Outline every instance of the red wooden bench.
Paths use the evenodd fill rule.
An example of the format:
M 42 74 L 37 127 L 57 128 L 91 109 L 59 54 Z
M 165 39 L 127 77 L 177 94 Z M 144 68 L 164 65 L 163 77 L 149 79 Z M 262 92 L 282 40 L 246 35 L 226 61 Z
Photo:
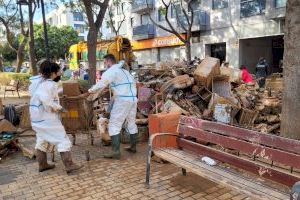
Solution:
M 219 123 L 199 119 L 191 117 L 181 116 L 178 125 L 178 131 L 179 135 L 167 133 L 158 133 L 150 136 L 149 143 L 149 149 L 147 163 L 146 183 L 149 187 L 150 175 L 150 169 L 151 155 L 153 154 L 182 168 L 183 175 L 186 175 L 186 170 L 190 171 L 205 178 L 243 192 L 256 198 L 277 200 L 278 199 L 289 199 L 290 188 L 300 179 L 300 141 L 280 137 L 275 135 L 265 134 L 250 130 Z M 160 142 L 160 147 L 152 146 L 159 140 L 164 137 L 175 137 L 177 142 L 177 147 L 170 147 L 166 141 L 163 146 Z M 217 165 L 213 166 L 208 165 L 201 161 L 202 156 L 207 156 L 217 161 Z

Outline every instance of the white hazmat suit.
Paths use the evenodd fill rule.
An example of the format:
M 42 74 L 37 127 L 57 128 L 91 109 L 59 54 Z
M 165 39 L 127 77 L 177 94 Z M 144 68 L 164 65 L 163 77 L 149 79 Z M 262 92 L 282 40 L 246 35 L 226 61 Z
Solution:
M 101 80 L 96 83 L 89 91 L 90 93 L 94 93 L 98 90 L 103 89 L 109 85 L 112 88 L 114 101 L 113 107 L 110 114 L 110 118 L 108 127 L 108 131 L 110 136 L 114 136 L 120 134 L 121 129 L 123 124 L 126 119 L 127 123 L 127 131 L 131 134 L 136 134 L 138 131 L 137 126 L 135 120 L 136 120 L 137 104 L 137 94 L 136 83 L 133 77 L 127 70 L 123 69 L 124 61 L 121 61 L 117 64 L 112 65 L 107 71 L 105 71 L 101 77 Z
M 40 150 L 46 153 L 47 143 L 56 145 L 58 152 L 67 152 L 71 150 L 72 145 L 70 140 L 66 133 L 64 128 L 61 122 L 58 112 L 62 108 L 59 103 L 58 90 L 58 84 L 50 79 L 46 80 L 40 76 L 35 76 L 30 78 L 31 83 L 29 87 L 29 92 L 31 97 L 30 102 L 30 112 L 31 124 L 33 129 L 36 133 L 36 139 L 37 139 L 35 148 Z

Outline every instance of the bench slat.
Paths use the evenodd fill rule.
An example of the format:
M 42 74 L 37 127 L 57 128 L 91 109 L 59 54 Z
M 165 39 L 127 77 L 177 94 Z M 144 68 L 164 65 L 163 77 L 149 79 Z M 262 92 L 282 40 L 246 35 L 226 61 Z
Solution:
M 254 143 L 260 144 L 271 147 L 297 154 L 300 154 L 300 141 L 281 137 L 269 134 L 266 134 L 250 130 L 232 126 L 220 123 L 208 121 L 192 117 L 181 116 L 180 119 L 179 124 L 190 126 L 208 131 L 219 133 L 225 135 L 234 137 L 248 141 Z
M 198 157 L 192 154 L 176 149 L 161 149 L 153 151 L 155 155 L 176 165 L 182 168 L 184 168 L 200 176 L 210 180 L 217 183 L 220 183 L 225 186 L 233 188 L 233 189 L 241 191 L 248 195 L 257 198 L 255 199 L 260 199 L 279 200 L 288 199 L 288 194 L 283 192 L 274 190 L 274 189 L 259 183 L 241 175 L 237 173 L 233 173 L 229 171 L 225 168 L 221 168 L 220 166 L 209 166 L 199 161 Z
M 177 139 L 178 146 L 184 149 L 197 153 L 211 157 L 219 161 L 224 162 L 253 173 L 261 176 L 262 177 L 281 183 L 290 187 L 294 185 L 296 182 L 300 180 L 300 177 L 296 176 L 295 174 L 290 174 L 286 173 L 281 170 L 274 169 L 266 165 L 261 164 L 250 161 L 243 158 L 234 156 L 228 153 L 221 151 L 205 146 L 201 145 L 197 143 L 180 138 Z
M 212 142 L 210 143 L 221 145 L 222 147 L 234 149 L 247 154 L 255 155 L 268 160 L 278 162 L 285 165 L 294 167 L 300 169 L 300 155 L 295 154 L 276 149 L 271 148 L 257 144 L 250 143 L 243 140 L 240 140 L 226 136 L 202 130 L 187 126 L 181 125 L 178 128 L 178 132 L 186 136 L 190 136 L 204 142 Z

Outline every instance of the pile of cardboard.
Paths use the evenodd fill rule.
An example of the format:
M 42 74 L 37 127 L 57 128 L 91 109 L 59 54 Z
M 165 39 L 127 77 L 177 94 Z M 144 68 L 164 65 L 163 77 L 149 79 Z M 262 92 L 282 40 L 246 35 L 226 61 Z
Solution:
M 147 100 L 143 100 L 144 103 L 139 103 L 138 108 L 138 116 L 146 117 L 150 114 L 164 112 L 178 112 L 185 115 L 217 121 L 256 130 L 267 133 L 271 133 L 278 134 L 280 127 L 281 99 L 281 86 L 278 77 L 275 82 L 276 90 L 273 86 L 271 90 L 260 91 L 256 83 L 247 85 L 240 82 L 240 71 L 232 68 L 220 67 L 219 59 L 208 57 L 201 62 L 195 62 L 191 65 L 184 65 L 181 61 L 177 64 L 171 61 L 157 64 L 160 67 L 142 68 L 138 73 L 138 78 L 141 85 L 138 90 L 149 90 Z

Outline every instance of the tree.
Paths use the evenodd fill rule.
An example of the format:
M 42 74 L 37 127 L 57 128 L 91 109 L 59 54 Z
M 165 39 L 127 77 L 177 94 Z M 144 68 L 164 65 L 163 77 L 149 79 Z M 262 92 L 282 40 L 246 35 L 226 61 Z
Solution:
M 120 30 L 122 26 L 122 25 L 126 19 L 126 17 L 124 11 L 124 3 L 119 0 L 113 0 L 112 4 L 108 7 L 108 18 L 109 18 L 107 22 L 108 25 L 111 29 L 114 32 L 115 36 L 119 35 Z M 114 14 L 115 9 L 121 9 L 122 15 L 122 20 L 118 23 L 116 23 L 114 19 L 115 13 Z
M 283 83 L 284 87 L 283 92 L 283 103 L 281 121 L 281 134 L 282 136 L 296 139 L 300 139 L 300 123 L 297 122 L 300 118 L 300 78 L 300 61 L 299 57 L 300 47 L 300 17 L 299 13 L 300 11 L 300 7 L 299 0 L 288 0 L 287 2 L 285 24 L 286 25 L 285 30 L 284 42 L 285 47 L 283 65 L 284 66 L 283 73 Z
M 37 4 L 36 6 L 36 4 L 35 0 L 28 0 L 28 9 L 29 27 L 29 55 L 30 63 L 33 75 L 37 75 L 38 71 L 37 73 L 36 61 L 37 63 L 36 59 L 34 46 L 34 31 L 33 20 Z M 20 8 L 21 10 L 21 7 Z
M 3 62 L 6 61 L 11 63 L 12 62 L 16 60 L 17 59 L 17 55 L 16 51 L 13 50 L 8 43 L 3 43 L 5 44 L 0 44 L 0 55 L 2 55 L 2 60 Z M 16 41 L 18 40 L 15 40 L 13 45 L 16 46 L 18 42 Z
M 89 28 L 87 39 L 88 55 L 89 77 L 89 82 L 93 85 L 96 81 L 96 55 L 97 41 L 98 35 L 100 28 L 101 27 L 109 4 L 109 0 L 62 0 L 65 4 L 66 5 L 74 10 L 78 10 L 84 13 L 87 19 L 87 24 Z
M 89 29 L 87 39 L 88 54 L 89 72 L 89 82 L 93 85 L 96 81 L 96 56 L 97 40 L 97 36 L 101 26 L 102 26 L 103 21 L 109 2 L 109 0 L 103 0 L 103 2 L 101 2 L 97 0 L 81 0 L 83 1 L 85 13 L 87 17 L 88 21 Z
M 68 53 L 69 47 L 73 44 L 77 44 L 80 40 L 77 33 L 72 27 L 68 26 L 58 27 L 54 26 L 50 26 L 48 25 L 47 27 L 48 33 L 49 55 L 50 53 L 51 57 L 55 59 L 64 58 L 66 53 Z M 35 42 L 36 56 L 38 60 L 46 57 L 46 54 L 44 46 L 44 34 L 43 25 L 41 24 L 39 25 L 34 25 L 34 34 Z
M 166 27 L 158 23 L 154 20 L 149 11 L 148 15 L 152 23 L 156 26 L 170 33 L 175 35 L 181 41 L 185 44 L 185 49 L 187 61 L 189 64 L 191 61 L 191 44 L 192 32 L 192 28 L 194 21 L 194 11 L 192 6 L 193 0 L 186 0 L 188 1 L 182 0 L 175 1 L 169 0 L 167 3 L 167 0 L 161 0 L 163 7 L 160 8 L 160 13 L 165 16 L 164 17 L 168 25 L 168 27 Z M 170 21 L 168 13 L 172 12 L 171 11 L 171 7 L 175 8 L 175 13 L 176 19 L 179 24 L 180 27 L 186 34 L 185 38 L 181 33 L 181 29 L 175 28 L 175 25 Z M 147 4 L 149 8 L 149 4 L 147 0 L 146 0 Z M 188 9 L 190 11 L 190 15 L 188 11 Z
M 19 8 L 20 14 L 19 16 L 18 13 L 18 9 L 15 3 L 12 3 L 12 1 L 1 0 L 0 5 L 2 8 L 0 12 L 0 22 L 4 25 L 6 32 L 6 39 L 10 48 L 17 54 L 17 67 L 16 72 L 20 72 L 21 67 L 24 60 L 24 50 L 26 45 L 28 41 L 28 30 L 29 29 L 25 30 L 25 24 L 23 18 L 22 10 L 20 9 Z M 13 45 L 16 37 L 13 31 L 19 29 L 20 29 L 20 34 L 18 34 L 18 41 L 19 41 L 17 45 Z

